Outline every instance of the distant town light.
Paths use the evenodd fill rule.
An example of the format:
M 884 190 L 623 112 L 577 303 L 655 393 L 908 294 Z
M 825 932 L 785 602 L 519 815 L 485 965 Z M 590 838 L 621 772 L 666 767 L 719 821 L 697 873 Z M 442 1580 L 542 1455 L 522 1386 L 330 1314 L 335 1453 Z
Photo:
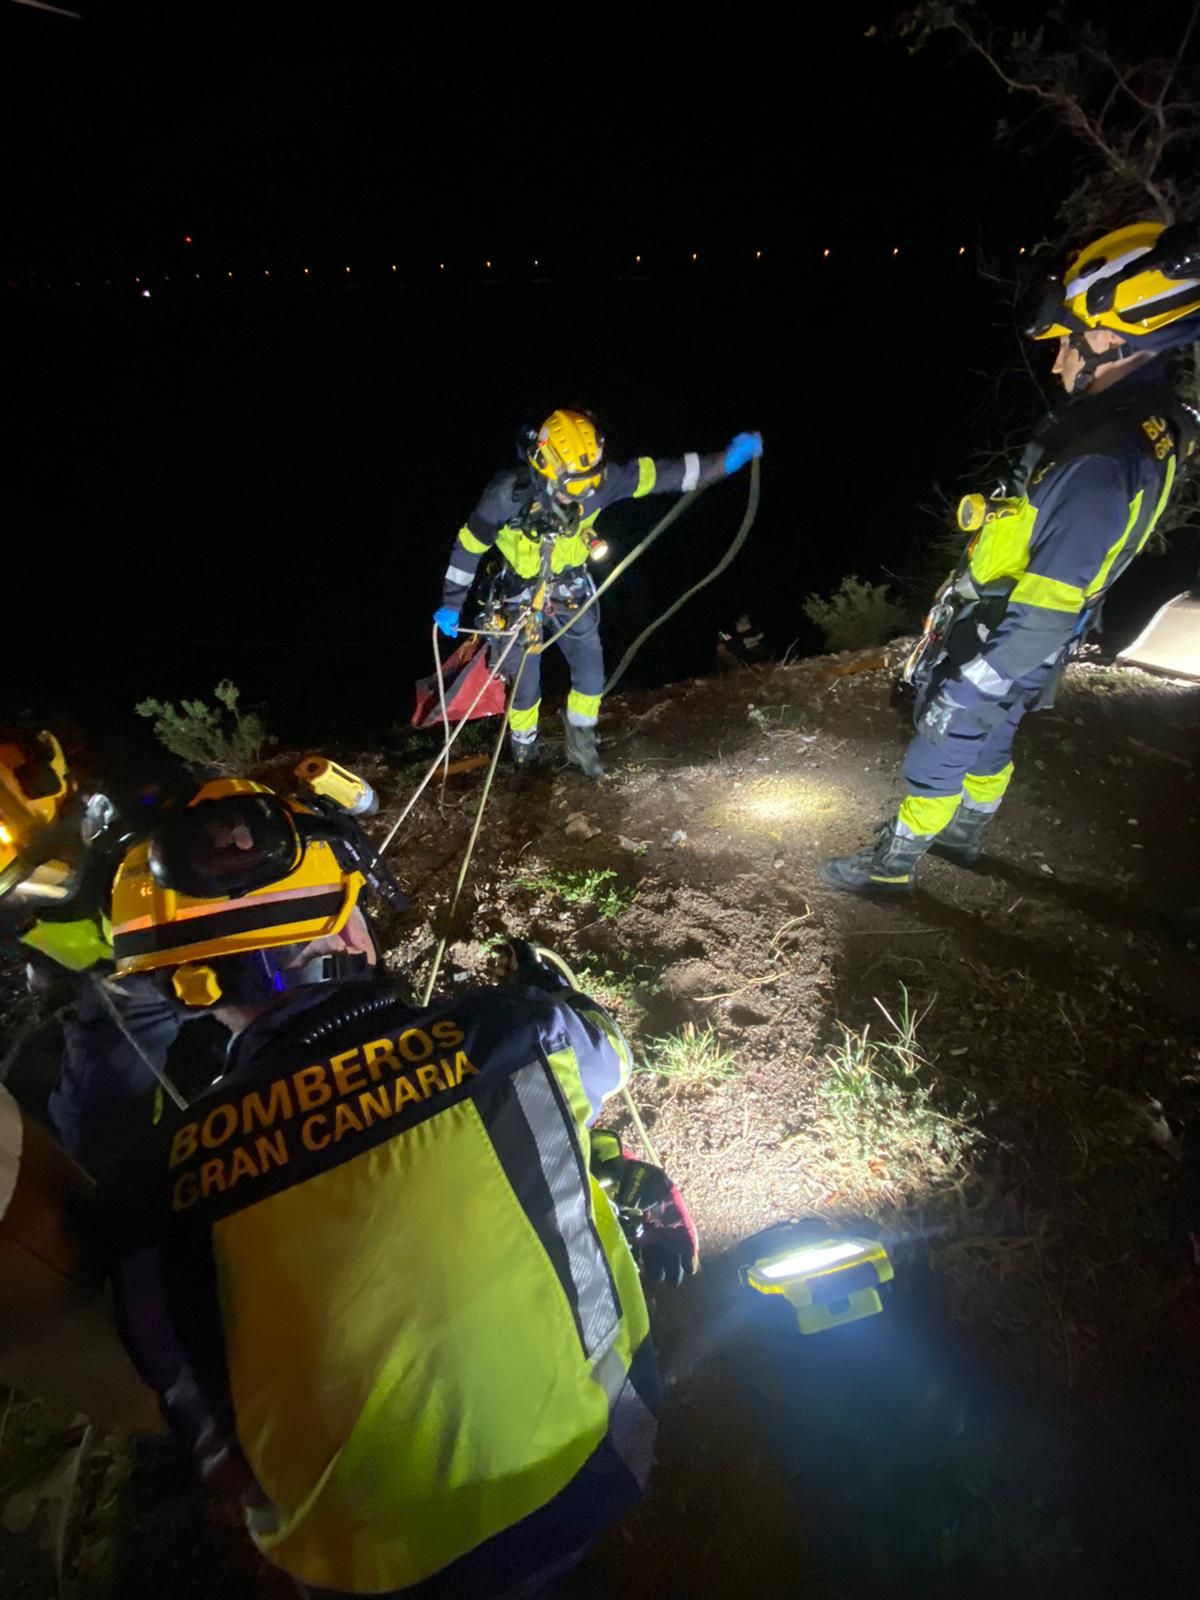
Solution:
M 151 292 L 148 288 L 142 289 L 141 296 L 143 298 L 151 298 Z
M 193 239 L 191 235 L 184 235 L 184 241 L 185 245 L 190 245 L 193 243 Z
M 1026 247 L 1020 247 L 1018 253 L 1023 256 L 1026 252 Z
M 965 247 L 959 247 L 958 253 L 962 257 L 965 253 Z
M 893 257 L 897 257 L 899 253 L 899 247 L 894 247 L 891 253 Z
M 761 249 L 756 251 L 756 259 L 762 259 L 762 253 Z
M 491 270 L 492 266 L 492 262 L 488 259 L 485 263 L 486 270 Z
M 264 269 L 264 276 L 270 277 L 270 269 Z
M 697 253 L 693 251 L 691 258 L 693 262 L 697 261 L 698 257 Z
M 310 274 L 310 268 L 306 266 L 303 270 L 305 276 Z
M 826 258 L 830 257 L 831 252 L 830 248 L 826 247 L 823 251 L 823 257 Z
M 348 275 L 351 271 L 350 265 L 346 265 L 344 270 Z
M 393 263 L 391 269 L 393 273 L 397 272 L 397 264 Z
M 635 255 L 635 264 L 641 264 L 641 258 L 640 254 Z

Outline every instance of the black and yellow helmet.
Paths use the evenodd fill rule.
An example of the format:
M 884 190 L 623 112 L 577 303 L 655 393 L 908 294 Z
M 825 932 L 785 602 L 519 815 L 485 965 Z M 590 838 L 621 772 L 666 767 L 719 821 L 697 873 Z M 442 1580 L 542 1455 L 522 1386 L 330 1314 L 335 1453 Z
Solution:
M 528 461 L 539 475 L 550 482 L 559 493 L 575 498 L 582 498 L 594 491 L 601 483 L 604 452 L 604 439 L 592 418 L 579 411 L 560 409 L 552 413 L 529 442 Z
M 1109 329 L 1137 350 L 1168 351 L 1200 340 L 1200 230 L 1186 224 L 1168 225 L 1145 220 L 1111 231 L 1079 253 L 1060 280 L 1051 280 L 1029 335 L 1036 339 L 1075 338 L 1090 330 Z
M 162 972 L 177 1000 L 189 1006 L 263 1001 L 297 986 L 356 975 L 363 958 L 326 956 L 296 968 L 295 953 L 313 941 L 342 931 L 368 883 L 401 910 L 407 902 L 357 823 L 335 806 L 281 797 L 263 784 L 231 777 L 205 783 L 184 806 L 164 814 L 150 834 L 131 849 L 117 871 L 112 894 L 112 939 L 118 978 L 137 973 Z

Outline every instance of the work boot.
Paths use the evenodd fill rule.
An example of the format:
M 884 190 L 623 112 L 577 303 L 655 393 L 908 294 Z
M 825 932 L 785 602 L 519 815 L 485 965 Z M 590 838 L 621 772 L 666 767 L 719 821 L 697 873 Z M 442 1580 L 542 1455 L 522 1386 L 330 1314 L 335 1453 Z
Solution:
M 598 753 L 595 727 L 581 727 L 571 723 L 564 711 L 563 718 L 566 736 L 566 755 L 568 760 L 580 767 L 589 778 L 596 779 L 603 775 L 604 769 Z
M 933 838 L 932 849 L 934 853 L 958 864 L 970 866 L 976 863 L 981 853 L 985 833 L 995 813 L 961 803 L 950 823 Z
M 540 763 L 540 756 L 538 740 L 535 736 L 532 740 L 519 741 L 510 738 L 511 759 L 517 769 L 531 770 Z
M 913 836 L 898 833 L 895 820 L 886 823 L 878 830 L 874 844 L 849 857 L 826 860 L 820 868 L 824 881 L 834 887 L 851 892 L 887 896 L 908 895 L 914 891 L 917 865 L 932 843 L 933 835 Z

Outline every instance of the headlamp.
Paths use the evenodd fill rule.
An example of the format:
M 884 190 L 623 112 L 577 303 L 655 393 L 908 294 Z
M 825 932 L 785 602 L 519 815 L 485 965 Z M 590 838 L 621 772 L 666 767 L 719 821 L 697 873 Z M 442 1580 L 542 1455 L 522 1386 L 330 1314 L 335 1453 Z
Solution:
M 893 1279 L 892 1267 L 882 1243 L 858 1236 L 839 1239 L 812 1236 L 794 1239 L 791 1245 L 742 1268 L 739 1275 L 749 1288 L 763 1295 L 782 1295 L 795 1310 L 799 1331 L 807 1336 L 881 1313 L 883 1308 L 878 1288 Z

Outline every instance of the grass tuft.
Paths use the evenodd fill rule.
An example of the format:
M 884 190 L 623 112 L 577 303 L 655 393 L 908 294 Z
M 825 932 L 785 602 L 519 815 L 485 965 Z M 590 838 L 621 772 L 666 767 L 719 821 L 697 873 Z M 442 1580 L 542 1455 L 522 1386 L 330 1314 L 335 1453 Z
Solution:
M 678 1084 L 690 1086 L 709 1086 L 736 1076 L 738 1071 L 733 1051 L 724 1047 L 710 1024 L 699 1030 L 694 1023 L 687 1022 L 679 1031 L 650 1041 L 645 1054 L 644 1070 L 658 1075 Z

